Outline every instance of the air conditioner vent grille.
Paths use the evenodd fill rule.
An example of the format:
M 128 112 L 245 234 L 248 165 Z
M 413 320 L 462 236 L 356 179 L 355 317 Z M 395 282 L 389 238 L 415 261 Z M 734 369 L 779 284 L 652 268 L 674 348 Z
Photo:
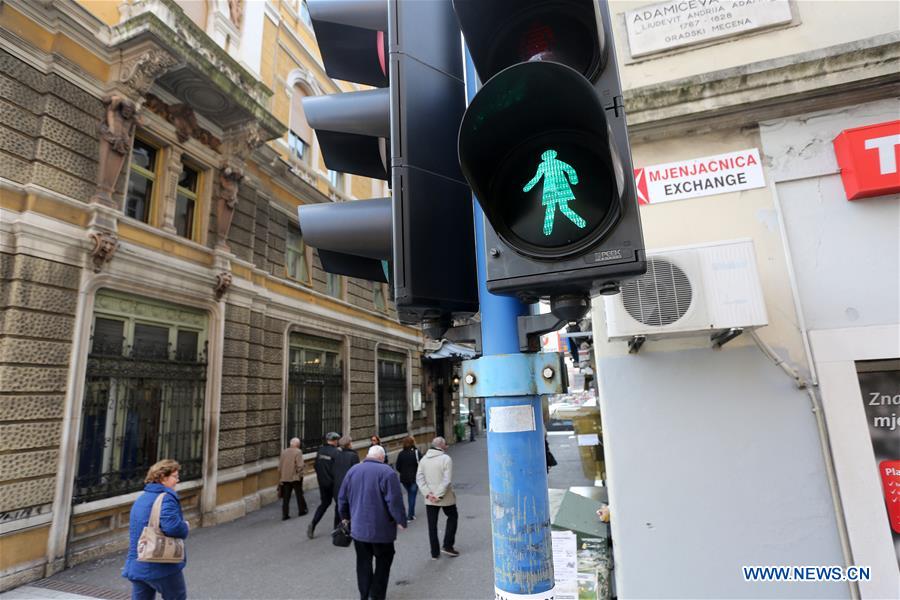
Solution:
M 649 258 L 647 271 L 643 276 L 628 281 L 622 285 L 622 302 L 629 315 L 644 325 L 660 327 L 670 325 L 684 316 L 690 307 L 693 294 L 690 282 L 683 270 L 671 262 L 658 258 Z

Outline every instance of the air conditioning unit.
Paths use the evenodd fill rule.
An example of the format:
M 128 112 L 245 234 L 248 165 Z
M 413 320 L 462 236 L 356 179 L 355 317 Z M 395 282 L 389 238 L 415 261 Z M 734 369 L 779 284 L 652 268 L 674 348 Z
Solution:
M 618 295 L 604 297 L 609 340 L 637 340 L 638 347 L 642 341 L 697 334 L 735 336 L 743 330 L 767 325 L 767 315 L 757 270 L 753 240 L 736 240 L 686 247 L 647 251 L 647 271 L 643 276 L 624 282 Z

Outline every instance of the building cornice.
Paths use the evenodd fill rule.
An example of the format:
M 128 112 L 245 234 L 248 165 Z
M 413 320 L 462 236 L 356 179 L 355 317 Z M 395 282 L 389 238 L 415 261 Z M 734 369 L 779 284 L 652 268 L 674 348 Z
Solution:
M 900 31 L 863 40 L 652 85 L 626 90 L 624 102 L 628 118 L 629 134 L 632 140 L 645 141 L 727 128 L 754 126 L 761 121 L 804 112 L 892 97 L 900 93 Z

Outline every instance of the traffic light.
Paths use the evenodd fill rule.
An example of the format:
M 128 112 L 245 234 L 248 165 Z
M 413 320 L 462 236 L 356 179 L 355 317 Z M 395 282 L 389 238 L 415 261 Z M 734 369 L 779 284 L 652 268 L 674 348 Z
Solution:
M 391 181 L 392 198 L 379 201 L 300 206 L 300 226 L 306 242 L 318 249 L 326 271 L 374 280 L 386 249 L 392 264 L 390 276 L 400 320 L 407 323 L 426 322 L 448 324 L 452 317 L 472 314 L 478 310 L 471 194 L 457 162 L 456 145 L 459 125 L 465 110 L 465 88 L 460 48 L 460 31 L 449 0 L 308 0 L 309 11 L 327 74 L 333 78 L 370 85 L 377 89 L 305 98 L 302 103 L 310 126 L 316 131 L 326 166 L 331 169 Z M 350 208 L 349 204 L 372 205 L 368 213 Z M 384 226 L 390 214 L 390 230 Z
M 609 11 L 606 0 L 453 0 L 453 5 L 482 86 L 467 109 L 459 132 L 458 149 L 461 168 L 485 212 L 487 283 L 491 292 L 517 296 L 528 302 L 549 297 L 560 312 L 571 318 L 560 306 L 584 306 L 590 292 L 615 293 L 621 280 L 644 273 L 646 265 L 631 159 Z

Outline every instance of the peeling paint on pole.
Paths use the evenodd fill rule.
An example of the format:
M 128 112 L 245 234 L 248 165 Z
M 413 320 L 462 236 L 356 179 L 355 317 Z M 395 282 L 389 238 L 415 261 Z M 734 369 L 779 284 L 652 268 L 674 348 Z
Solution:
M 487 398 L 486 403 L 488 415 L 488 446 L 494 562 L 495 566 L 495 595 L 497 599 L 552 598 L 554 576 L 553 572 L 546 462 L 543 439 L 543 427 L 535 427 L 525 430 L 509 431 L 491 426 L 490 419 L 492 415 L 509 414 L 509 407 L 515 407 L 530 406 L 535 423 L 540 423 L 542 416 L 539 396 Z

